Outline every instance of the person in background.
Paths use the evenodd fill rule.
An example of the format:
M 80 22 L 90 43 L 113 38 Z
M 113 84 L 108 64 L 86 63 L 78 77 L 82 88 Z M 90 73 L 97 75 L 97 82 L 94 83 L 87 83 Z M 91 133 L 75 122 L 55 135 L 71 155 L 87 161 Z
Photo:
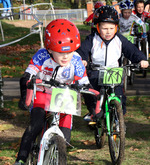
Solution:
M 133 14 L 137 15 L 143 22 L 146 22 L 146 19 L 150 19 L 150 13 L 145 11 L 144 10 L 145 6 L 145 1 L 143 0 L 134 0 L 134 4 L 135 10 L 133 10 Z M 150 52 L 150 29 L 147 33 L 148 37 L 149 49 Z M 150 3 L 149 0 L 146 2 L 146 4 Z
M 134 23 L 135 23 L 140 26 L 142 26 L 144 34 L 145 32 L 146 34 L 146 28 L 144 23 L 139 17 L 132 13 L 132 10 L 134 7 L 133 1 L 132 3 L 130 0 L 124 0 L 119 3 L 119 7 L 121 11 L 119 22 L 119 32 L 122 33 L 134 33 L 130 31 L 132 30 L 131 29 Z
M 91 33 L 93 30 L 94 27 L 95 29 L 93 21 L 93 17 L 94 13 L 96 10 L 97 9 L 102 6 L 104 6 L 102 2 L 101 1 L 97 1 L 94 6 L 94 12 L 90 15 L 89 16 L 83 23 L 83 24 L 87 25 L 91 20 Z
M 150 12 L 150 0 L 146 0 L 148 1 L 145 1 L 145 10 L 146 12 Z

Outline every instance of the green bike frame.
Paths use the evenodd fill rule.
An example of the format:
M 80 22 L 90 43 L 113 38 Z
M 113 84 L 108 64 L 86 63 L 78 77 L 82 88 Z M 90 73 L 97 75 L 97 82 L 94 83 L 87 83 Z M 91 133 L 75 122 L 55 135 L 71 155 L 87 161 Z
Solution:
M 109 110 L 108 105 L 112 100 L 115 100 L 119 102 L 120 104 L 121 102 L 121 101 L 116 95 L 115 97 L 115 93 L 111 93 L 108 99 L 108 101 L 107 99 L 105 103 L 106 117 L 106 122 L 108 133 L 109 136 L 111 134 L 110 129 L 110 114 Z

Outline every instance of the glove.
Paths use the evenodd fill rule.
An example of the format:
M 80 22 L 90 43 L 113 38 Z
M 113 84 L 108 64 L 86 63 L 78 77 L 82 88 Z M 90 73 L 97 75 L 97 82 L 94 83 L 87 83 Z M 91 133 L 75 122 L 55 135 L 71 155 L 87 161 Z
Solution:
M 28 110 L 28 109 L 25 105 L 25 98 L 22 99 L 21 97 L 18 104 L 18 107 L 22 110 Z
M 18 103 L 18 107 L 22 110 L 27 111 L 25 110 L 30 110 L 31 109 L 33 105 L 33 101 L 31 101 L 30 105 L 27 107 L 25 103 L 25 98 L 20 98 L 19 102 Z
M 83 24 L 86 25 L 87 25 L 88 22 L 87 21 L 83 21 Z
M 34 88 L 33 83 L 34 85 L 34 80 L 32 78 L 30 82 L 30 80 L 28 81 L 27 82 L 27 88 L 29 89 L 33 89 Z

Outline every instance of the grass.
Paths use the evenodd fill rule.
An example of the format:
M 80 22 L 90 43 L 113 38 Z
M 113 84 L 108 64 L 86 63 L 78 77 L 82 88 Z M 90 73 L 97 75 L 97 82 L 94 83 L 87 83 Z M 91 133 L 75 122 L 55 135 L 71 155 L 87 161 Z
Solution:
M 150 104 L 149 99 L 150 101 L 150 96 L 146 97 L 139 96 L 141 97 L 128 97 L 127 102 L 127 113 L 125 116 L 125 121 L 127 128 L 125 150 L 125 157 L 122 165 L 144 165 L 149 163 L 150 157 L 149 153 L 150 151 L 150 136 L 149 132 L 150 122 L 150 115 L 149 111 Z M 97 165 L 101 164 L 102 165 L 111 165 L 111 161 L 109 151 L 107 137 L 106 139 L 106 143 L 103 149 L 100 150 L 96 148 L 94 137 L 94 131 L 88 127 L 86 122 L 82 118 L 87 112 L 86 106 L 82 105 L 82 117 L 74 116 L 72 133 L 71 140 L 71 144 L 75 147 L 68 150 L 68 165 L 88 165 L 92 164 Z M 18 151 L 22 134 L 27 125 L 29 121 L 29 112 L 19 110 L 17 104 L 18 102 L 15 98 L 14 101 L 5 102 L 5 108 L 0 110 L 0 120 L 6 122 L 10 125 L 15 126 L 1 132 L 3 135 L 5 131 L 8 132 L 9 130 L 13 138 L 9 138 L 2 141 L 0 140 L 0 157 L 1 165 L 4 165 L 6 162 L 11 164 L 15 161 L 15 157 Z M 17 130 L 19 134 L 12 135 Z

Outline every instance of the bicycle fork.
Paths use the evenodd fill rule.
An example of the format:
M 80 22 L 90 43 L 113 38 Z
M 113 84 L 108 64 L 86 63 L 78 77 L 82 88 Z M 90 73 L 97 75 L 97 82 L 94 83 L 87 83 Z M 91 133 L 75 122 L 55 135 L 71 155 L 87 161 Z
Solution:
M 115 93 L 111 93 L 111 94 L 108 99 L 108 101 L 107 99 L 105 103 L 106 117 L 106 124 L 108 132 L 108 135 L 111 135 L 110 122 L 110 111 L 109 106 L 111 101 L 116 100 L 120 103 L 121 103 L 121 101 L 116 95 L 115 97 Z
M 40 143 L 40 148 L 38 156 L 38 161 L 37 165 L 42 165 L 43 163 L 44 156 L 45 150 L 48 150 L 49 141 L 50 139 L 53 135 L 53 134 L 57 134 L 64 138 L 64 135 L 63 134 L 57 125 L 54 125 L 50 127 L 44 134 L 42 139 Z

